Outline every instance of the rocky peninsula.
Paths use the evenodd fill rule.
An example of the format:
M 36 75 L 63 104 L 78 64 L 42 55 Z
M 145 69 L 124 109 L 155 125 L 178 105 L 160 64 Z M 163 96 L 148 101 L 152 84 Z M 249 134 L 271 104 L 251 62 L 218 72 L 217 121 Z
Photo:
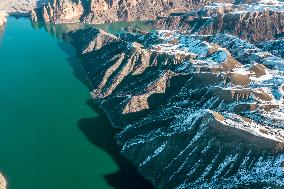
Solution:
M 116 36 L 94 28 L 85 28 L 66 34 L 65 39 L 73 44 L 82 60 L 82 64 L 93 87 L 91 94 L 99 106 L 106 112 L 114 127 L 120 129 L 116 136 L 117 142 L 122 148 L 122 153 L 134 163 L 142 175 L 151 181 L 158 188 L 242 188 L 283 187 L 284 138 L 283 121 L 283 105 L 284 61 L 280 56 L 274 55 L 263 49 L 257 47 L 249 42 L 228 34 L 202 35 L 194 35 L 168 30 L 140 34 L 134 33 L 126 33 Z

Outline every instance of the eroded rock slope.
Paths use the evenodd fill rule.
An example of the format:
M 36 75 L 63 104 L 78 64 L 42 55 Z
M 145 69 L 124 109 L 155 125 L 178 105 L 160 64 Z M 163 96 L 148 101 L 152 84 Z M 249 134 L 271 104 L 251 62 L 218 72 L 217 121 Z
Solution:
M 122 149 L 122 153 L 136 164 L 139 171 L 158 188 L 241 188 L 284 187 L 284 124 L 283 100 L 284 88 L 284 60 L 276 53 L 274 55 L 236 37 L 227 34 L 205 35 L 189 35 L 174 31 L 164 30 L 152 33 L 142 34 L 127 33 L 116 36 L 94 28 L 86 28 L 69 33 L 64 37 L 75 46 L 82 60 L 82 64 L 93 87 L 92 95 L 95 100 L 108 115 L 114 126 L 122 130 L 115 136 Z
M 168 17 L 161 17 L 155 21 L 155 27 L 170 29 L 177 29 L 192 34 L 198 34 L 209 35 L 221 33 L 225 33 L 237 36 L 242 39 L 246 39 L 252 42 L 259 42 L 265 40 L 275 39 L 283 35 L 284 31 L 284 3 L 276 0 L 275 1 L 263 0 L 262 1 L 246 4 L 216 3 L 205 6 L 198 10 L 180 15 L 172 15 Z
M 117 21 L 122 21 L 145 20 L 154 19 L 158 16 L 164 16 L 168 15 L 173 12 L 184 12 L 197 9 L 213 1 L 213 0 L 199 0 L 195 1 L 189 0 L 172 0 L 174 1 L 166 0 L 92 0 L 88 1 L 84 0 L 50 0 L 48 4 L 32 12 L 31 16 L 33 20 L 42 20 L 46 22 L 58 23 L 75 22 L 82 21 L 80 22 L 92 23 L 96 24 L 101 23 Z M 219 2 L 231 2 L 231 0 L 223 0 Z M 220 0 L 217 0 L 213 2 L 217 2 Z
M 48 1 L 49 0 L 1 0 L 0 3 L 0 11 L 4 11 L 9 14 L 11 15 L 20 16 L 28 16 L 30 11 L 36 8 L 37 7 L 42 5 L 42 3 L 44 3 Z

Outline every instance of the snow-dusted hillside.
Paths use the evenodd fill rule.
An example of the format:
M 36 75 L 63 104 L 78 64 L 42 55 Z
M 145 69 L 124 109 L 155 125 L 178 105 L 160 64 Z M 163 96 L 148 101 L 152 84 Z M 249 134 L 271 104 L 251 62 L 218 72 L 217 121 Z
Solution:
M 280 57 L 263 50 L 248 42 L 227 34 L 207 35 L 188 35 L 176 31 L 164 30 L 152 33 L 142 34 L 125 33 L 117 37 L 93 28 L 88 28 L 69 33 L 65 38 L 71 41 L 82 56 L 83 65 L 93 86 L 92 95 L 101 108 L 105 110 L 114 126 L 122 129 L 116 136 L 118 144 L 122 146 L 122 153 L 138 166 L 139 171 L 159 188 L 241 188 L 284 187 L 284 154 L 284 111 L 283 106 L 284 84 L 284 60 Z
M 154 24 L 156 27 L 170 29 L 177 29 L 183 32 L 186 32 L 190 34 L 196 34 L 211 35 L 220 33 L 224 33 L 236 36 L 242 39 L 248 40 L 252 42 L 258 42 L 275 39 L 284 33 L 284 3 L 276 0 L 273 1 L 267 0 L 247 4 L 215 3 L 203 7 L 195 11 L 191 11 L 180 15 L 174 15 L 167 17 L 162 17 L 157 19 Z

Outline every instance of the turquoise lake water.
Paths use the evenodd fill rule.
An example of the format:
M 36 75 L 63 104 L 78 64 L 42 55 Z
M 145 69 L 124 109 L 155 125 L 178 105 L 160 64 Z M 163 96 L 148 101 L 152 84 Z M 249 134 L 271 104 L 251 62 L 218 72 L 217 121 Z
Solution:
M 138 175 L 133 166 L 119 154 L 119 150 L 113 138 L 114 131 L 110 126 L 106 118 L 90 100 L 89 90 L 79 63 L 73 48 L 68 44 L 49 34 L 44 28 L 36 29 L 32 26 L 29 20 L 25 18 L 17 19 L 9 16 L 4 32 L 0 34 L 0 165 L 0 171 L 7 177 L 9 189 L 100 189 L 117 188 L 121 189 L 134 188 L 150 188 L 149 184 Z

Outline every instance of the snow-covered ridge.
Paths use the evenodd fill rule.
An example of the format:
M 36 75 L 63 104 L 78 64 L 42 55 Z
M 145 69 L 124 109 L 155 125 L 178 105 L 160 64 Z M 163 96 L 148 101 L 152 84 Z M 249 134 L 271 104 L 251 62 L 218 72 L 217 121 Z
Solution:
M 227 11 L 227 13 L 234 14 L 239 14 L 247 12 L 259 12 L 267 10 L 269 10 L 277 12 L 284 12 L 284 2 L 281 2 L 277 0 L 262 0 L 260 1 L 255 3 L 245 4 L 240 4 L 222 3 L 213 3 L 204 7 L 200 9 L 204 11 L 207 10 L 213 9 L 218 10 L 226 9 Z
M 170 54 L 178 54 L 191 55 L 197 57 L 204 57 L 207 55 L 210 46 L 209 43 L 192 38 L 194 37 L 182 35 L 176 32 L 168 30 L 159 30 L 158 33 L 158 37 L 163 40 L 163 42 L 155 45 L 153 45 L 153 49 L 162 52 Z
M 206 68 L 210 68 L 211 72 L 218 69 L 217 74 L 227 78 L 230 81 L 224 85 L 218 86 L 220 91 L 230 91 L 235 101 L 226 109 L 234 112 L 226 113 L 218 112 L 222 115 L 231 115 L 221 122 L 226 125 L 246 131 L 258 136 L 265 137 L 274 140 L 284 142 L 284 125 L 280 124 L 274 128 L 270 128 L 258 122 L 257 117 L 254 123 L 253 119 L 246 123 L 243 119 L 232 119 L 236 114 L 234 108 L 238 106 L 254 106 L 253 111 L 258 113 L 260 117 L 265 117 L 272 122 L 277 120 L 281 122 L 281 117 L 275 118 L 269 116 L 275 114 L 284 115 L 283 95 L 284 91 L 283 87 L 284 81 L 284 60 L 260 49 L 249 43 L 232 36 L 224 34 L 220 34 L 215 36 L 193 36 L 181 34 L 174 31 L 164 30 L 160 30 L 157 35 L 161 42 L 152 46 L 152 50 L 173 55 L 174 54 L 181 54 L 190 57 L 190 63 L 194 66 L 194 70 L 198 73 Z M 232 64 L 230 69 L 224 69 L 225 64 Z M 218 98 L 225 98 L 221 96 Z
M 227 34 L 209 35 L 192 35 L 174 31 L 163 30 L 146 34 L 126 33 L 116 37 L 108 35 L 98 30 L 89 28 L 69 33 L 72 42 L 82 55 L 83 66 L 86 70 L 93 87 L 92 95 L 96 101 L 105 111 L 115 127 L 121 128 L 121 132 L 116 135 L 117 142 L 122 148 L 122 153 L 135 163 L 140 173 L 152 181 L 159 188 L 234 188 L 259 187 L 265 186 L 283 187 L 284 176 L 283 171 L 284 129 L 283 86 L 284 80 L 283 59 L 263 50 L 248 42 Z M 95 35 L 83 35 L 91 32 Z M 95 44 L 99 43 L 99 49 Z M 88 51 L 84 53 L 87 46 Z
M 283 36 L 284 30 L 284 25 L 283 21 L 284 15 L 284 2 L 278 1 L 261 1 L 253 3 L 238 4 L 236 1 L 234 4 L 230 3 L 212 3 L 197 10 L 180 15 L 174 15 L 167 17 L 157 19 L 154 25 L 161 29 L 175 29 L 189 34 L 202 35 L 215 35 L 221 33 L 225 33 L 253 42 L 261 42 L 267 40 L 277 39 L 279 37 Z

